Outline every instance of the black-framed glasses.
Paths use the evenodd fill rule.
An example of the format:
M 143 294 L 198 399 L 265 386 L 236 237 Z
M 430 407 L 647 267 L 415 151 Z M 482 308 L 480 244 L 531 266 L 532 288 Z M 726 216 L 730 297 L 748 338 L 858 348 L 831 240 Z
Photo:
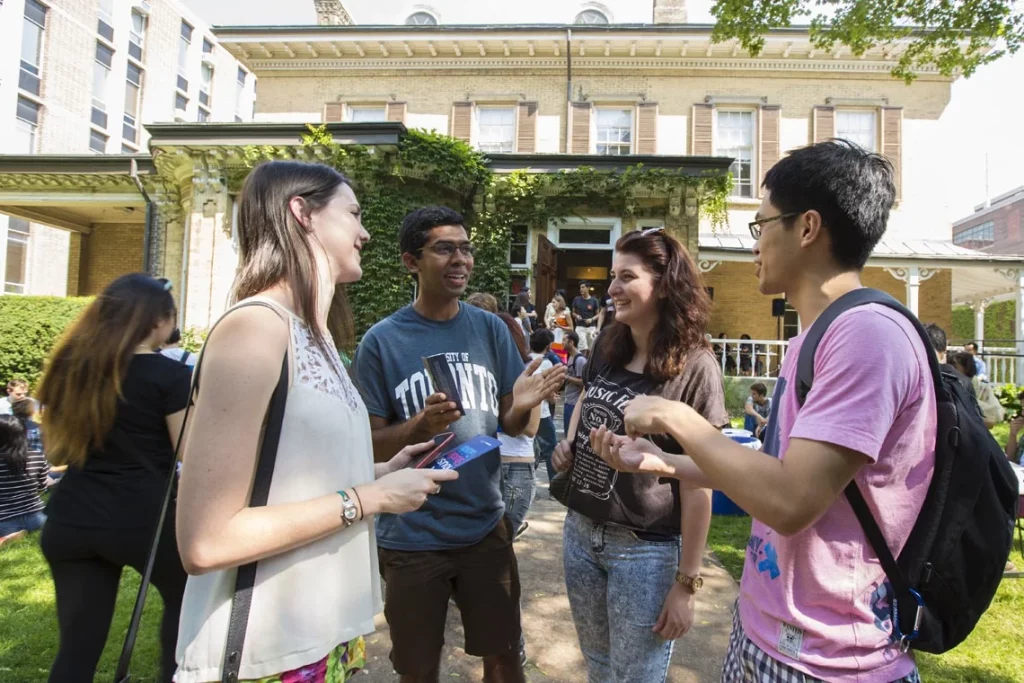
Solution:
M 424 249 L 428 249 L 439 256 L 450 258 L 457 250 L 465 257 L 469 258 L 473 257 L 476 251 L 476 246 L 469 242 L 458 243 L 447 241 L 439 241 L 431 245 L 423 247 L 419 251 L 421 254 Z
M 797 216 L 803 212 L 790 212 L 787 213 L 755 220 L 748 223 L 750 233 L 754 240 L 760 240 L 762 232 L 762 226 L 768 223 L 778 220 L 783 220 Z

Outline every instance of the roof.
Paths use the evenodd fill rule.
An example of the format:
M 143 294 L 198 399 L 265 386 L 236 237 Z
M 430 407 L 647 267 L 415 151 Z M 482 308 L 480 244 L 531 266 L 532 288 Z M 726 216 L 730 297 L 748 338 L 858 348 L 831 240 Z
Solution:
M 30 155 L 0 155 L 0 174 L 21 173 L 43 174 L 50 173 L 73 175 L 79 174 L 102 175 L 114 174 L 119 175 L 130 175 L 132 171 L 132 164 L 134 160 L 139 175 L 146 175 L 154 173 L 154 168 L 150 154 L 110 154 L 106 155 L 82 154 L 55 155 L 49 154 L 32 154 Z
M 960 227 L 969 223 L 974 223 L 980 218 L 986 216 L 994 211 L 1019 202 L 1024 202 L 1024 185 L 992 198 L 987 204 L 980 204 L 974 207 L 974 212 L 952 223 L 954 228 Z
M 487 165 L 494 173 L 509 173 L 515 171 L 527 171 L 531 173 L 557 173 L 582 167 L 589 167 L 601 172 L 621 172 L 627 168 L 641 164 L 646 168 L 677 170 L 688 175 L 700 175 L 706 173 L 726 172 L 733 161 L 731 157 L 679 156 L 657 155 L 633 155 L 611 156 L 606 155 L 558 154 L 539 153 L 535 154 L 487 154 Z
M 306 123 L 231 122 L 227 123 L 194 123 L 150 124 L 145 126 L 151 136 L 150 147 L 182 145 L 211 146 L 230 145 L 234 146 L 257 145 L 298 145 L 302 135 L 309 133 Z M 324 124 L 335 142 L 348 145 L 353 144 L 371 146 L 395 146 L 407 128 L 400 122 L 373 122 L 369 123 L 330 123 Z

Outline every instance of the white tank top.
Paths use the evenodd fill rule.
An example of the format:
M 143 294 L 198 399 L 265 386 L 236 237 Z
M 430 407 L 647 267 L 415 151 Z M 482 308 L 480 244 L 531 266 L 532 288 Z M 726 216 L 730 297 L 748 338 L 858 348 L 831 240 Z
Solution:
M 383 610 L 373 520 L 367 519 L 311 544 L 259 561 L 239 676 L 242 680 L 262 678 L 312 664 L 326 657 L 335 646 L 374 630 L 374 616 Z M 305 323 L 270 301 L 290 322 L 289 358 L 291 379 L 268 505 L 307 500 L 374 480 L 371 434 L 367 411 L 329 338 L 329 357 L 316 347 Z M 236 569 L 188 577 L 182 608 L 177 647 L 177 683 L 204 683 L 220 681 L 236 574 Z

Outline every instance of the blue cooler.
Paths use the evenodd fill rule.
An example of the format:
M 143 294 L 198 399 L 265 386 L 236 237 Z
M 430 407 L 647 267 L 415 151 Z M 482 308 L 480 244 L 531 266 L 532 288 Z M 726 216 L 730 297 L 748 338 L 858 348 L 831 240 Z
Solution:
M 720 491 L 714 490 L 712 496 L 712 513 L 718 515 L 743 516 L 747 514 L 742 508 Z M 747 430 L 735 429 L 726 429 L 722 432 L 734 441 L 754 450 L 759 450 L 762 444 L 760 440 L 755 437 Z

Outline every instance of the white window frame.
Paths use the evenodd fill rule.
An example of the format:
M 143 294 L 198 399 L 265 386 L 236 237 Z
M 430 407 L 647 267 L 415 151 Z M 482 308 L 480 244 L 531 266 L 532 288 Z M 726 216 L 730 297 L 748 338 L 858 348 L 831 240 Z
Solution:
M 213 66 L 203 63 L 200 67 L 199 102 L 200 106 L 204 107 L 209 110 L 212 109 L 212 93 L 213 83 L 216 71 Z M 202 98 L 205 93 L 206 98 L 206 102 L 202 103 Z M 209 80 L 205 79 L 206 73 L 209 73 Z
M 30 248 L 31 232 L 31 222 L 12 216 L 8 218 L 8 224 L 5 231 L 6 235 L 4 242 L 4 276 L 3 285 L 0 289 L 0 295 L 10 295 L 21 296 L 26 295 L 31 275 L 30 271 L 31 265 L 31 259 L 27 256 Z M 20 283 L 10 283 L 6 280 L 6 271 L 8 260 L 8 246 L 11 234 L 10 223 L 13 220 L 20 220 L 28 226 L 28 232 L 14 231 L 16 235 L 25 235 L 23 242 L 25 255 L 23 266 L 24 272 L 24 282 Z M 22 288 L 20 292 L 8 291 L 9 284 Z
M 600 142 L 598 139 L 600 111 L 611 111 L 621 113 L 629 112 L 630 121 L 630 134 L 629 149 L 623 154 L 628 155 L 635 153 L 636 137 L 636 112 L 635 107 L 621 106 L 594 106 L 590 135 L 591 140 L 590 151 L 593 154 L 601 154 L 598 150 L 598 145 L 615 145 L 620 147 L 626 143 L 612 142 Z M 605 154 L 601 156 L 623 156 L 622 154 L 618 155 Z
M 526 237 L 525 244 L 526 248 L 525 257 L 525 262 L 521 263 L 512 263 L 511 257 L 512 244 L 522 244 L 519 242 L 510 242 L 509 255 L 509 265 L 510 269 L 529 269 L 532 262 L 532 250 L 533 234 L 528 224 L 516 224 L 511 227 L 522 227 L 526 228 Z
M 759 178 L 757 165 L 759 144 L 759 136 L 758 109 L 731 107 L 716 107 L 714 111 L 713 139 L 714 143 L 714 152 L 716 156 L 732 156 L 722 151 L 722 138 L 719 128 L 719 114 L 741 113 L 749 114 L 751 121 L 751 146 L 750 175 L 751 193 L 748 197 L 737 192 L 737 185 L 735 181 L 729 195 L 730 199 L 748 200 L 757 199 L 759 186 Z
M 344 117 L 346 122 L 356 123 L 363 122 L 382 122 L 387 120 L 387 104 L 361 104 L 359 105 L 347 105 L 345 108 Z M 355 121 L 355 111 L 364 112 L 374 111 L 380 113 L 380 118 L 369 121 Z
M 503 105 L 485 105 L 475 105 L 473 115 L 473 128 L 471 134 L 472 143 L 475 148 L 482 152 L 497 153 L 514 153 L 516 149 L 517 113 L 518 108 L 515 104 Z M 484 150 L 481 146 L 482 141 L 481 138 L 480 115 L 484 111 L 502 111 L 511 112 L 512 118 L 511 129 L 510 148 L 507 152 L 500 150 Z
M 139 115 L 141 111 L 142 104 L 143 90 L 145 78 L 145 71 L 141 67 L 129 63 L 125 76 L 125 93 L 126 93 L 122 127 L 122 141 L 128 143 L 133 146 L 137 146 L 140 138 L 139 123 Z M 130 88 L 134 87 L 136 93 L 133 107 L 134 113 L 130 113 L 127 104 L 127 96 Z M 132 82 L 129 77 L 130 70 L 134 67 L 139 71 L 139 79 L 137 84 Z M 125 127 L 131 127 L 135 132 L 134 138 L 125 138 L 124 133 Z
M 569 217 L 562 221 L 555 219 L 550 219 L 548 224 L 547 237 L 557 248 L 580 250 L 602 250 L 613 251 L 616 243 L 621 236 L 622 228 L 621 219 L 617 217 L 588 217 L 584 220 L 577 217 Z M 607 245 L 566 241 L 560 241 L 560 235 L 561 231 L 604 229 L 609 229 L 609 241 Z
M 880 123 L 880 113 L 878 109 L 874 108 L 837 108 L 835 114 L 835 134 L 836 138 L 849 140 L 859 145 L 860 143 L 847 137 L 840 129 L 840 118 L 844 115 L 859 115 L 866 118 L 870 117 L 874 125 L 873 127 L 872 140 L 873 144 L 871 148 L 867 148 L 867 152 L 879 153 Z
M 177 73 L 188 81 L 188 71 L 192 40 L 195 36 L 195 27 L 188 22 L 181 20 L 181 26 L 186 25 L 190 27 L 190 38 L 186 38 L 179 27 L 178 55 L 177 60 Z M 184 57 L 185 64 L 181 64 Z
M 413 10 L 407 13 L 403 22 L 404 25 L 421 26 L 435 26 L 440 25 L 440 21 L 438 15 L 433 11 L 423 8 L 414 8 Z M 424 15 L 430 17 L 433 22 L 425 24 L 416 22 L 416 23 L 410 21 L 415 15 Z
M 141 62 L 142 59 L 145 55 L 145 44 L 146 34 L 148 27 L 148 17 L 144 14 L 134 9 L 131 12 L 129 34 L 129 43 L 137 45 L 141 54 L 137 61 Z M 140 17 L 142 20 L 141 34 L 135 30 L 135 22 L 134 20 L 136 16 Z M 136 58 L 129 55 L 132 59 Z
M 24 71 L 41 82 L 45 56 L 45 45 L 50 8 L 48 4 L 37 1 L 36 3 L 44 9 L 43 24 L 40 24 L 27 16 L 27 5 L 22 14 L 22 30 L 20 36 L 23 46 L 19 48 L 19 72 Z M 22 51 L 24 47 L 25 22 L 32 24 L 38 28 L 38 40 L 37 53 L 35 57 L 35 63 L 29 63 L 22 59 Z M 29 69 L 24 68 L 24 64 L 28 64 Z
M 246 92 L 246 86 L 248 81 L 249 73 L 239 65 L 236 71 L 236 93 L 235 112 L 237 122 L 242 120 L 241 114 L 242 110 L 243 98 Z M 238 76 L 242 76 L 241 80 Z
M 587 3 L 579 9 L 574 16 L 572 23 L 575 25 L 588 26 L 605 26 L 614 23 L 611 12 L 605 6 L 594 3 Z M 602 22 L 584 22 L 580 21 L 583 15 L 589 12 L 593 12 L 602 15 L 606 21 Z
M 18 132 L 27 131 L 30 137 L 30 148 L 27 153 L 34 154 L 38 147 L 39 141 L 38 136 L 41 123 L 38 119 L 35 123 L 19 117 L 16 112 L 15 123 L 15 127 Z M 19 94 L 18 100 L 24 99 L 36 106 L 37 120 L 43 113 L 43 107 L 41 103 L 34 98 Z

